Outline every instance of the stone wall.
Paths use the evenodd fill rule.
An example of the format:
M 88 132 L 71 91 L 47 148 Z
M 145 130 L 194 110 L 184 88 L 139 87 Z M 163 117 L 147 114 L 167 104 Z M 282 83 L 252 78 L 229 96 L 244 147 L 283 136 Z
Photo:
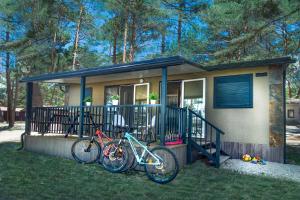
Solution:
M 283 152 L 284 150 L 284 143 L 285 139 L 284 126 L 284 113 L 285 115 L 284 108 L 284 98 L 283 94 L 284 90 L 283 75 L 283 67 L 277 66 L 270 66 L 269 69 L 269 143 L 270 147 L 274 148 L 278 148 L 282 149 Z M 283 153 L 280 159 L 280 162 L 283 162 Z

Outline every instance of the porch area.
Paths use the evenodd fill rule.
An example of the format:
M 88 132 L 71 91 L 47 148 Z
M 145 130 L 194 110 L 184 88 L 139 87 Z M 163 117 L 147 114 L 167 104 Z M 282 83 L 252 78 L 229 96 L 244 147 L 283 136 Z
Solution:
M 31 129 L 33 132 L 37 132 L 41 134 L 53 133 L 66 136 L 64 137 L 73 136 L 83 137 L 87 136 L 92 137 L 98 128 L 109 137 L 115 139 L 124 137 L 125 132 L 129 132 L 140 141 L 151 143 L 161 143 L 160 139 L 166 143 L 178 140 L 182 140 L 182 143 L 185 143 L 186 135 L 186 127 L 187 109 L 166 106 L 166 124 L 164 134 L 161 134 L 161 104 L 149 105 L 120 105 L 116 106 L 112 105 L 90 106 L 83 106 L 43 107 L 32 107 Z M 83 124 L 82 131 L 80 131 L 80 118 L 81 108 L 83 113 Z
M 202 67 L 179 56 L 125 64 L 83 69 L 71 72 L 62 72 L 29 77 L 22 80 L 27 85 L 25 141 L 25 149 L 39 152 L 68 157 L 69 151 L 69 143 L 76 138 L 93 136 L 97 128 L 113 139 L 122 138 L 125 132 L 129 132 L 140 141 L 157 145 L 164 145 L 171 148 L 175 153 L 182 165 L 189 163 L 198 158 L 199 154 L 208 158 L 209 162 L 218 167 L 222 161 L 221 138 L 224 132 L 205 119 L 205 82 L 201 79 L 201 87 L 183 81 L 181 86 L 193 87 L 194 91 L 198 91 L 202 97 L 193 98 L 194 93 L 183 92 L 186 88 L 182 87 L 182 99 L 178 98 L 174 100 L 174 96 L 168 94 L 168 76 L 179 76 L 190 74 L 194 76 L 205 71 Z M 153 79 L 155 76 L 155 83 L 159 91 L 159 104 L 149 104 L 150 83 L 147 83 L 146 95 L 141 98 L 136 95 L 137 87 L 134 87 L 133 101 L 128 96 L 128 91 L 123 93 L 127 101 L 121 102 L 117 105 L 112 105 L 105 101 L 89 106 L 85 106 L 86 91 L 87 87 L 96 83 L 108 83 L 113 86 L 116 81 L 144 79 L 143 80 Z M 78 93 L 73 93 L 72 99 L 79 97 L 79 105 L 68 105 L 56 107 L 32 107 L 33 82 L 45 82 L 79 86 Z M 99 98 L 106 99 L 105 93 L 98 93 Z M 42 135 L 30 137 L 32 131 Z M 189 100 L 185 101 L 185 96 L 190 96 Z M 146 84 L 135 84 L 144 86 Z M 53 137 L 51 140 L 47 135 Z

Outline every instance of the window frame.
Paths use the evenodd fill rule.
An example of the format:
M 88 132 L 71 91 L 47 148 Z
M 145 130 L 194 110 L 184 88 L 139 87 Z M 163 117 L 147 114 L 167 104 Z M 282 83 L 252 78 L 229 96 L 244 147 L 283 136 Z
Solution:
M 146 82 L 148 83 L 133 84 L 134 89 L 133 94 L 133 105 L 136 105 L 136 87 L 140 86 L 144 86 L 144 84 L 147 88 L 147 101 L 146 99 L 147 103 L 145 104 L 149 104 L 150 87 L 150 83 Z
M 295 118 L 295 110 L 293 109 L 289 109 L 287 110 L 288 114 L 288 118 L 292 119 Z M 292 116 L 291 114 L 292 112 Z
M 92 99 L 93 97 L 93 87 L 86 87 L 85 90 L 85 98 L 89 97 L 90 96 Z M 90 95 L 88 97 L 87 94 L 87 90 L 90 90 Z
M 218 76 L 214 77 L 213 98 L 213 105 L 214 109 L 238 109 L 249 108 L 253 108 L 253 74 L 240 74 L 236 75 L 220 76 Z M 249 88 L 249 97 L 248 102 L 250 103 L 246 104 L 242 105 L 243 104 L 237 105 L 230 105 L 218 104 L 216 98 L 217 100 L 217 95 L 216 90 L 217 92 L 217 86 L 222 79 L 239 79 L 243 77 L 248 78 Z

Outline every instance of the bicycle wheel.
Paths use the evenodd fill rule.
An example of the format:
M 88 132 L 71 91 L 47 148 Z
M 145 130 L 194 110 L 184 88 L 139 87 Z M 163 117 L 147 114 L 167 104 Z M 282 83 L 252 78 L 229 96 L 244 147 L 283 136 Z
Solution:
M 124 143 L 125 146 L 127 150 L 128 156 L 128 160 L 126 164 L 122 170 L 122 172 L 126 172 L 126 171 L 130 170 L 136 161 L 134 154 L 131 148 L 129 143 L 128 142 L 128 141 Z
M 101 153 L 101 148 L 99 144 L 95 141 L 90 138 L 81 138 L 83 139 L 79 139 L 73 143 L 71 150 L 72 155 L 75 160 L 80 163 L 87 164 L 93 163 L 97 161 L 100 157 Z
M 101 162 L 102 164 L 105 169 L 113 173 L 119 172 L 123 172 L 122 171 L 127 164 L 129 157 L 127 149 L 125 146 L 126 145 L 119 144 L 119 141 L 117 140 L 109 142 L 104 146 L 102 153 L 101 160 Z
M 170 149 L 163 147 L 155 147 L 150 151 L 154 156 L 158 158 L 161 164 L 159 165 L 153 165 L 156 161 L 156 160 L 151 154 L 147 154 L 146 158 L 145 160 L 147 164 L 144 165 L 145 170 L 148 177 L 151 180 L 158 183 L 163 184 L 167 183 L 173 180 L 177 175 L 179 170 L 179 166 L 178 161 L 175 155 Z

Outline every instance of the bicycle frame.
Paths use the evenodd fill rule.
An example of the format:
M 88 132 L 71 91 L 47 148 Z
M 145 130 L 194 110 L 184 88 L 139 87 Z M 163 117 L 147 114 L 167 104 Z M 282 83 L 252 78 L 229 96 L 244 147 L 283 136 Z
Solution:
M 100 144 L 102 150 L 104 146 L 103 138 L 106 138 L 109 142 L 113 140 L 113 139 L 109 137 L 104 133 L 98 129 L 97 129 L 95 134 L 97 135 L 98 141 L 99 145 Z M 95 135 L 91 138 L 93 139 L 92 140 L 94 139 Z
M 155 155 L 148 150 L 147 146 L 146 146 L 141 143 L 134 137 L 129 133 L 127 131 L 125 134 L 125 137 L 128 141 L 136 159 L 137 163 L 141 165 L 161 165 L 161 161 L 159 161 L 163 159 L 156 155 Z M 146 153 L 150 154 L 155 160 L 155 162 L 150 163 L 144 162 L 144 157 L 146 154 Z M 133 143 L 133 141 L 139 145 L 143 150 L 141 154 L 142 155 L 139 155 L 136 148 Z

